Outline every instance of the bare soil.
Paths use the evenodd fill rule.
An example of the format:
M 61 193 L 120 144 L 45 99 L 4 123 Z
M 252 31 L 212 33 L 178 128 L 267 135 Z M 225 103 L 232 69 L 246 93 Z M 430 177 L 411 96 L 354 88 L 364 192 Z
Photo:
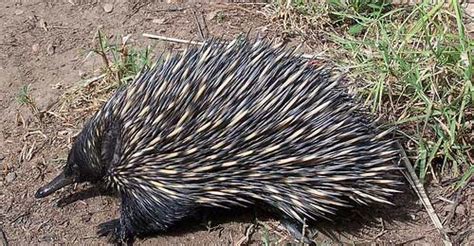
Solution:
M 155 46 L 155 51 L 181 47 L 176 44 L 160 42 L 142 37 L 142 33 L 151 33 L 185 39 L 199 39 L 191 8 L 207 17 L 207 25 L 211 35 L 228 39 L 251 30 L 279 38 L 290 38 L 258 11 L 261 5 L 211 4 L 187 3 L 167 4 L 154 1 L 150 3 L 115 1 L 111 12 L 105 12 L 103 1 L 19 1 L 9 0 L 0 2 L 0 231 L 0 244 L 7 242 L 11 245 L 88 244 L 107 244 L 106 240 L 96 236 L 96 226 L 103 222 L 118 217 L 118 199 L 102 195 L 95 190 L 84 192 L 85 186 L 66 189 L 43 200 L 34 199 L 34 192 L 58 173 L 66 158 L 71 139 L 80 129 L 82 123 L 89 116 L 78 114 L 67 124 L 58 114 L 46 113 L 68 89 L 77 85 L 83 79 L 99 75 L 103 64 L 99 57 L 88 52 L 95 46 L 97 29 L 118 38 L 131 34 L 131 41 L 135 47 Z M 322 225 L 323 229 L 334 231 L 337 239 L 345 243 L 376 244 L 442 245 L 441 236 L 434 228 L 427 214 L 408 187 L 397 199 L 396 207 L 348 213 L 333 224 Z M 212 217 L 210 226 L 198 221 L 185 221 L 177 228 L 157 236 L 137 240 L 136 245 L 228 245 L 246 241 L 250 244 L 261 244 L 265 241 L 281 244 L 289 236 L 272 217 L 252 211 L 233 211 Z M 428 191 L 438 214 L 445 223 L 445 227 L 455 244 L 474 245 L 472 222 L 473 214 L 473 191 L 469 187 L 457 193 L 450 193 L 449 182 L 429 186 Z M 31 94 L 39 113 L 19 104 L 16 99 L 21 87 L 31 85 Z M 332 244 L 338 242 L 323 235 L 318 235 L 318 242 Z M 298 43 L 298 36 L 291 39 Z M 67 205 L 57 206 L 65 201 Z M 257 229 L 252 234 L 255 223 Z

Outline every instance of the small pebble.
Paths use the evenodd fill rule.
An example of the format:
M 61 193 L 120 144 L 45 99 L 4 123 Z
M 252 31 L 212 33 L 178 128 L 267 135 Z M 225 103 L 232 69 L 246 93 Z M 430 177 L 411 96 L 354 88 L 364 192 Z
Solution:
M 104 4 L 103 7 L 104 11 L 107 13 L 113 12 L 112 11 L 114 6 L 112 5 L 114 4 L 106 3 L 108 4 Z
M 56 84 L 51 85 L 51 88 L 54 89 L 61 89 L 62 88 L 62 84 L 59 82 Z
M 18 10 L 15 10 L 15 15 L 20 15 L 24 13 L 24 11 L 20 9 L 16 9 Z
M 32 51 L 36 53 L 37 52 L 39 51 L 39 44 L 35 43 L 37 44 L 33 44 L 32 47 Z
M 167 21 L 166 20 L 165 18 L 156 18 L 158 19 L 153 19 L 152 22 L 156 24 L 163 24 Z
M 16 177 L 16 174 L 12 172 L 8 174 L 7 174 L 5 178 L 6 183 L 10 183 L 14 181 Z
M 55 48 L 53 44 L 49 44 L 47 48 L 47 54 L 49 55 L 53 55 L 55 52 Z
M 207 20 L 210 21 L 217 17 L 217 15 L 221 12 L 218 10 L 211 12 L 207 14 Z
M 79 70 L 78 73 L 80 77 L 81 78 L 85 78 L 87 74 L 87 73 L 81 70 Z
M 37 24 L 38 27 L 43 29 L 44 31 L 48 31 L 47 24 L 45 20 L 44 19 L 40 19 Z
M 57 237 L 53 234 L 48 234 L 50 235 L 45 235 L 39 238 L 39 241 L 42 242 L 53 242 L 56 238 Z
M 466 207 L 465 209 L 464 205 L 460 204 L 456 207 L 455 213 L 459 215 L 465 215 L 466 213 Z

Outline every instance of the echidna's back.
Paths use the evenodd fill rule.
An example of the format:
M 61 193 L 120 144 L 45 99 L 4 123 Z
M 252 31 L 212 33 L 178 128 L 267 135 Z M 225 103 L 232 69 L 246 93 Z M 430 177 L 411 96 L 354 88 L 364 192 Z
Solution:
M 386 198 L 391 194 L 396 183 L 393 171 L 395 167 L 391 160 L 396 156 L 389 142 L 377 139 L 378 131 L 364 124 L 362 116 L 351 112 L 357 110 L 348 96 L 337 87 L 338 81 L 329 69 L 309 66 L 306 60 L 294 57 L 282 48 L 273 48 L 262 42 L 255 43 L 243 41 L 228 45 L 210 41 L 200 48 L 190 48 L 184 53 L 167 59 L 164 63 L 146 71 L 126 89 L 116 94 L 100 114 L 111 114 L 121 130 L 119 157 L 113 167 L 114 176 L 111 180 L 122 186 L 130 185 L 136 191 L 164 194 L 172 199 L 193 201 L 198 204 L 214 206 L 226 206 L 251 202 L 258 200 L 272 204 L 291 217 L 298 219 L 330 213 L 339 206 L 345 206 L 350 200 L 362 203 L 387 203 Z

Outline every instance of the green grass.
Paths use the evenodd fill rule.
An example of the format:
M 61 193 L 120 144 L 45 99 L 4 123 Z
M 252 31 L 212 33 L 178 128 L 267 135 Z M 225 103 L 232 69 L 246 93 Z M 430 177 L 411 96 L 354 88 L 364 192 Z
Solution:
M 151 47 L 140 49 L 132 48 L 127 42 L 126 38 L 121 40 L 120 39 L 112 40 L 105 35 L 100 30 L 97 35 L 98 41 L 98 45 L 93 51 L 100 56 L 101 56 L 104 63 L 104 71 L 111 79 L 113 81 L 117 82 L 118 87 L 124 85 L 131 81 L 145 66 L 150 66 L 152 62 L 150 53 Z
M 22 86 L 16 96 L 16 100 L 19 105 L 28 107 L 36 117 L 39 112 L 34 99 L 31 95 L 31 89 L 29 84 L 27 85 Z
M 30 95 L 30 89 L 29 85 L 25 85 L 21 87 L 19 92 L 17 93 L 16 100 L 18 104 L 24 106 L 22 105 L 27 105 L 31 103 L 32 103 L 32 99 Z
M 98 109 L 101 104 L 106 101 L 109 96 L 118 88 L 127 84 L 132 81 L 145 66 L 150 66 L 154 61 L 151 53 L 152 47 L 138 48 L 130 44 L 128 38 L 117 36 L 112 36 L 98 31 L 96 38 L 96 44 L 94 48 L 89 51 L 101 58 L 103 62 L 99 76 L 84 80 L 84 82 L 70 90 L 62 96 L 61 102 L 58 111 L 64 113 L 72 113 L 82 111 L 92 112 Z M 74 109 L 74 111 L 67 110 Z
M 384 117 L 390 126 L 396 126 L 400 135 L 406 137 L 405 145 L 411 154 L 420 179 L 425 182 L 430 177 L 438 181 L 446 177 L 458 177 L 457 188 L 461 187 L 472 178 L 474 167 L 472 163 L 473 153 L 472 133 L 474 88 L 472 82 L 472 57 L 474 42 L 466 36 L 462 19 L 463 14 L 457 1 L 452 1 L 453 6 L 431 5 L 401 6 L 393 7 L 380 1 L 352 1 L 345 5 L 336 0 L 332 0 L 325 4 L 312 4 L 302 0 L 290 3 L 292 15 L 285 20 L 285 27 L 290 30 L 318 29 L 326 36 L 333 47 L 329 52 L 339 65 L 349 69 L 349 75 L 356 86 L 358 95 L 370 108 L 373 112 Z M 275 9 L 289 11 L 287 1 L 278 1 Z M 302 15 L 307 22 L 301 23 Z
M 441 180 L 452 177 L 458 178 L 457 187 L 462 187 L 472 178 L 474 171 L 472 160 L 474 156 L 472 137 L 474 87 L 472 83 L 472 56 L 474 42 L 466 36 L 462 20 L 463 13 L 455 0 L 453 6 L 447 8 L 440 5 L 424 5 L 393 7 L 381 1 L 355 0 L 345 5 L 339 0 L 331 0 L 324 4 L 312 4 L 306 0 L 290 1 L 280 0 L 275 2 L 277 15 L 283 19 L 283 23 L 288 32 L 295 32 L 311 38 L 310 34 L 316 32 L 324 35 L 332 48 L 327 51 L 340 66 L 347 68 L 357 94 L 374 113 L 384 117 L 388 126 L 397 128 L 399 135 L 404 137 L 404 145 L 410 155 L 422 181 L 429 179 Z M 92 94 L 80 94 L 90 102 L 95 100 L 99 92 L 108 92 L 131 81 L 143 67 L 151 64 L 150 48 L 142 49 L 132 49 L 128 43 L 118 38 L 113 40 L 99 31 L 97 47 L 93 51 L 103 58 L 105 78 L 99 82 L 100 88 L 94 90 Z M 107 93 L 102 93 L 100 98 L 106 98 Z

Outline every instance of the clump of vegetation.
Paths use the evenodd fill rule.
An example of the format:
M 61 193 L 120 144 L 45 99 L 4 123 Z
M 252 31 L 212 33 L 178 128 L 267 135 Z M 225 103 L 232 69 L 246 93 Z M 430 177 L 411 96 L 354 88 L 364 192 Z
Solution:
M 29 84 L 21 87 L 19 92 L 17 93 L 16 98 L 17 103 L 21 106 L 27 106 L 31 111 L 34 114 L 38 113 L 38 111 L 34 98 L 32 97 L 30 92 L 31 92 L 30 86 Z
M 77 110 L 82 111 L 86 114 L 90 113 L 98 109 L 116 89 L 127 84 L 133 80 L 143 68 L 151 65 L 153 61 L 151 53 L 152 47 L 148 47 L 141 49 L 132 47 L 129 43 L 129 36 L 123 37 L 117 37 L 114 39 L 98 30 L 97 34 L 95 47 L 91 50 L 92 54 L 98 55 L 103 60 L 103 65 L 100 70 L 100 75 L 83 81 L 80 85 L 72 89 L 63 96 L 59 111 L 65 112 L 72 108 Z
M 441 1 L 437 6 L 423 3 L 415 5 L 392 6 L 384 1 L 356 0 L 352 1 L 332 0 L 325 3 L 316 3 L 302 0 L 296 1 L 275 1 L 276 12 L 286 29 L 298 32 L 310 41 L 323 38 L 332 48 L 327 53 L 341 66 L 346 68 L 359 97 L 377 114 L 384 117 L 391 126 L 397 128 L 400 135 L 405 137 L 405 147 L 411 155 L 420 179 L 424 181 L 430 177 L 438 181 L 451 177 L 457 178 L 457 188 L 465 185 L 472 177 L 474 173 L 473 122 L 473 106 L 474 94 L 472 60 L 474 41 L 467 36 L 463 24 L 463 13 L 458 1 L 451 1 L 449 6 Z
M 465 185 L 474 175 L 473 115 L 474 85 L 473 87 L 472 57 L 474 42 L 466 34 L 464 30 L 462 9 L 457 1 L 453 1 L 449 7 L 442 3 L 435 5 L 426 4 L 394 6 L 381 0 L 332 0 L 322 3 L 304 0 L 276 0 L 273 5 L 274 15 L 282 24 L 287 32 L 297 32 L 310 42 L 323 42 L 332 47 L 325 52 L 341 66 L 348 69 L 348 74 L 358 95 L 373 112 L 385 118 L 389 127 L 396 127 L 399 134 L 405 138 L 404 145 L 411 155 L 420 179 L 424 181 L 429 178 L 439 181 L 451 177 L 458 178 L 457 187 Z M 78 108 L 93 109 L 83 106 L 84 102 L 94 105 L 95 110 L 114 89 L 130 82 L 143 67 L 151 64 L 150 48 L 140 50 L 132 49 L 127 43 L 127 38 L 112 41 L 99 31 L 97 36 L 98 44 L 93 51 L 101 57 L 104 62 L 103 73 L 100 78 L 87 81 L 82 87 L 69 94 L 68 101 L 76 104 Z M 81 100 L 70 100 L 72 96 Z
M 113 81 L 117 82 L 119 86 L 126 84 L 134 78 L 140 71 L 143 67 L 151 65 L 150 48 L 140 50 L 131 48 L 127 43 L 129 36 L 122 38 L 121 42 L 111 42 L 100 30 L 98 33 L 98 46 L 92 51 L 101 56 L 104 62 L 104 71 Z

